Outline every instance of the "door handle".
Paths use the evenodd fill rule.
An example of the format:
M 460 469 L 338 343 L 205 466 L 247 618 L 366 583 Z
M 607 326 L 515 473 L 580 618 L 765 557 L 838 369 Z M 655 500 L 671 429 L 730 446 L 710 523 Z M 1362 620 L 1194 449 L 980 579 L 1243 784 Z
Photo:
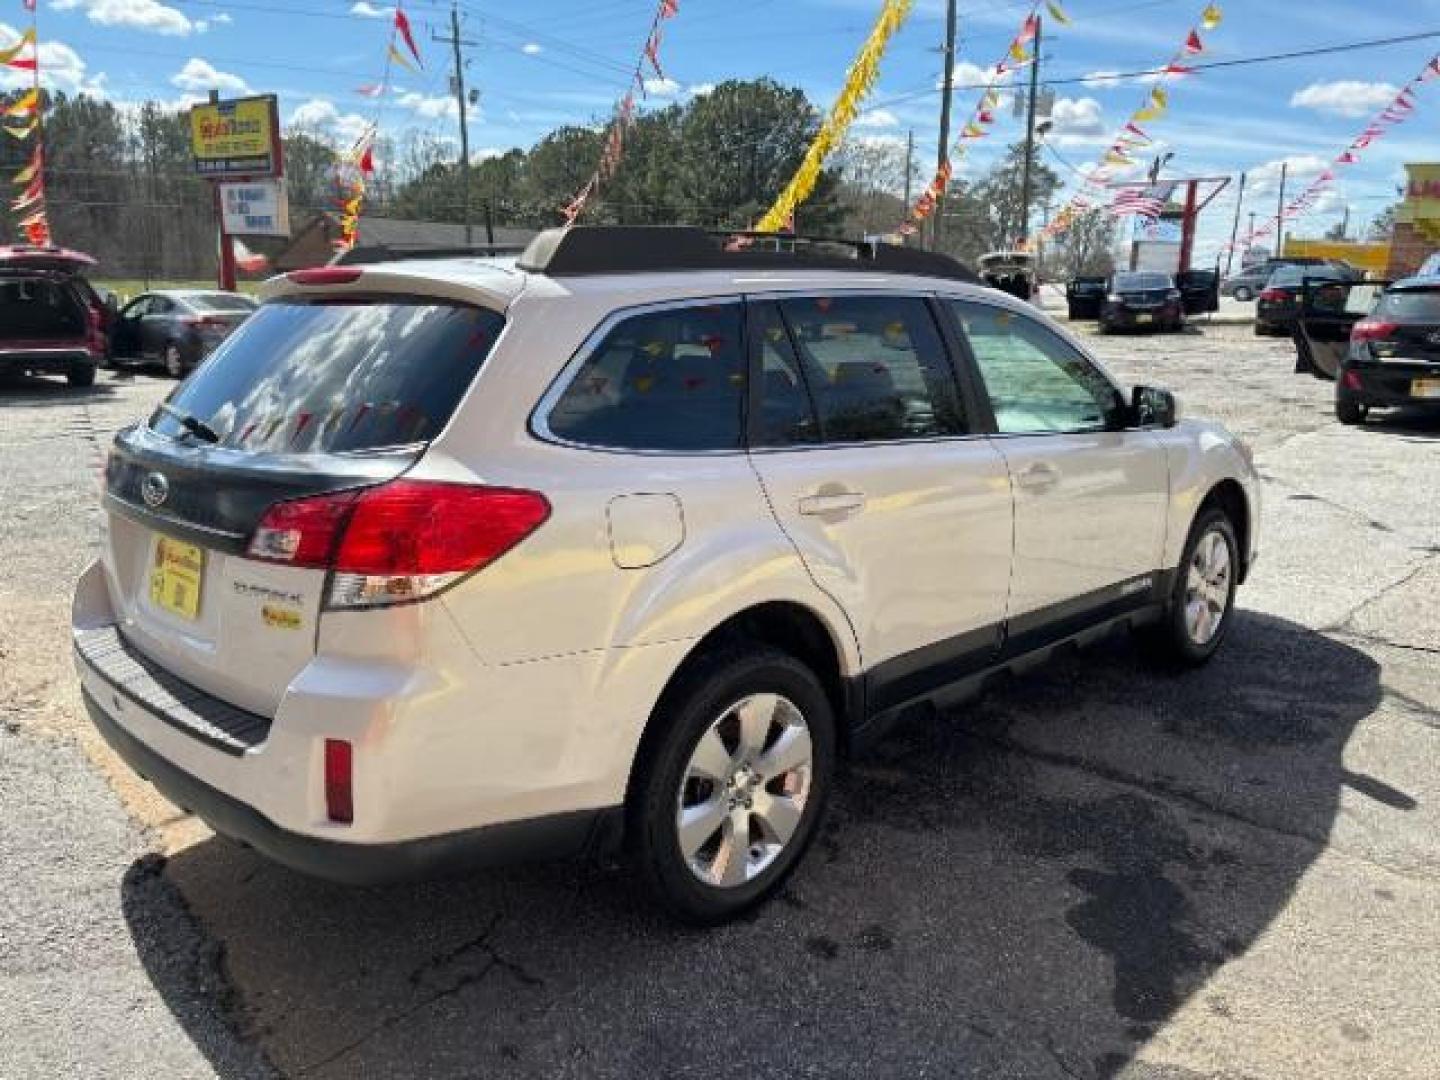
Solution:
M 864 493 L 854 492 L 832 492 L 801 497 L 798 501 L 798 510 L 800 514 L 810 516 L 841 515 L 849 514 L 859 511 L 864 507 L 866 499 Z
M 1047 463 L 1037 463 L 1032 465 L 1019 474 L 1017 481 L 1018 485 L 1026 490 L 1039 491 L 1047 490 L 1059 483 L 1061 477 L 1058 469 Z

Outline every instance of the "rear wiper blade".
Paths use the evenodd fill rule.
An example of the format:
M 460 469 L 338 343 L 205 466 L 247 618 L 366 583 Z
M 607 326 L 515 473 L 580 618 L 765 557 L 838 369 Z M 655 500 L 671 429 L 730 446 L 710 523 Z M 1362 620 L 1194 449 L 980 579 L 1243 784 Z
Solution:
M 175 420 L 188 432 L 201 440 L 212 444 L 220 442 L 220 435 L 212 428 L 202 420 L 173 406 L 166 402 L 160 402 L 159 409 Z

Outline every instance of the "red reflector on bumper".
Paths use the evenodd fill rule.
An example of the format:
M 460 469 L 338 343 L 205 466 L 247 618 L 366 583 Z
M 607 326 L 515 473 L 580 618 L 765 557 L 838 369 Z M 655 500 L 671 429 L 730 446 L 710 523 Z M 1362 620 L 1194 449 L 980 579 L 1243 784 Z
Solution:
M 352 747 L 348 741 L 327 739 L 325 745 L 324 777 L 327 818 L 333 822 L 348 824 L 353 822 Z
M 1358 391 L 1363 389 L 1363 385 L 1360 376 L 1354 369 L 1345 371 L 1342 380 L 1342 384 L 1346 389 Z

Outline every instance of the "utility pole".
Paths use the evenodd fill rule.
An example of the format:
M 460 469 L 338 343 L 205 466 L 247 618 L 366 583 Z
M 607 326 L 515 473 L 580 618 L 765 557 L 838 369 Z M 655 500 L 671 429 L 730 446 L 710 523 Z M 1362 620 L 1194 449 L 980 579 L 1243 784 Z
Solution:
M 1032 191 L 1032 161 L 1034 150 L 1039 71 L 1041 60 L 1043 20 L 1038 13 L 1034 16 L 1036 25 L 1031 66 L 1027 119 L 1027 125 L 1022 176 L 1022 208 L 1019 240 L 1023 243 L 1028 240 Z
M 1276 249 L 1274 254 L 1278 257 L 1283 257 L 1284 249 L 1284 220 L 1283 216 L 1285 204 L 1285 197 L 1288 169 L 1288 162 L 1282 162 L 1280 174 L 1277 214 Z
M 1245 188 L 1247 180 L 1247 173 L 1241 172 L 1239 180 L 1237 199 L 1230 241 L 1227 256 L 1225 276 L 1229 278 L 1233 266 L 1234 252 L 1243 205 Z
M 914 132 L 911 128 L 907 133 L 904 179 L 904 206 L 907 212 L 911 206 L 914 139 Z
M 462 208 L 462 218 L 465 230 L 465 240 L 467 247 L 473 243 L 473 233 L 470 192 L 470 163 L 466 93 L 462 47 L 477 47 L 479 43 L 461 38 L 461 32 L 458 0 L 452 0 L 451 15 L 451 35 L 447 37 L 432 33 L 432 40 L 452 46 L 454 67 L 453 85 L 458 107 L 460 146 L 459 172 L 461 184 Z
M 939 145 L 937 155 L 937 173 L 945 168 L 948 160 L 955 54 L 955 44 L 957 29 L 957 0 L 947 0 L 946 19 L 946 35 L 943 66 L 943 89 L 939 133 Z M 932 213 L 931 248 L 938 249 L 941 238 L 945 196 L 942 191 L 938 196 Z
M 1340 239 L 1344 241 L 1348 240 L 1348 234 L 1351 210 L 1351 206 L 1347 203 L 1344 208 L 1344 212 L 1341 227 L 1341 232 Z

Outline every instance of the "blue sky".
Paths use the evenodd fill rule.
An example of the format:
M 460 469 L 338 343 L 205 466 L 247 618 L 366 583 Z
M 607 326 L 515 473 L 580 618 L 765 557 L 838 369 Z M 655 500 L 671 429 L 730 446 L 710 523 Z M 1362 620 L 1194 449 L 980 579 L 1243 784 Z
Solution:
M 303 122 L 343 141 L 377 108 L 356 90 L 380 78 L 389 25 L 389 7 L 360 0 L 39 0 L 43 58 L 56 87 L 88 91 L 125 104 L 154 98 L 178 105 L 216 85 L 223 93 L 278 92 L 285 121 Z M 1440 47 L 1436 39 L 1314 58 L 1230 68 L 1182 80 L 1172 87 L 1170 113 L 1149 129 L 1175 156 L 1170 171 L 1189 174 L 1251 172 L 1246 210 L 1273 211 L 1279 162 L 1288 159 L 1301 185 L 1316 174 Z M 553 126 L 601 118 L 623 89 L 653 12 L 653 0 L 530 0 L 523 4 L 463 0 L 464 35 L 476 41 L 467 75 L 482 97 L 470 126 L 472 148 L 481 154 L 530 143 Z M 668 79 L 652 81 L 652 103 L 680 100 L 726 78 L 766 75 L 804 88 L 816 103 L 829 104 L 878 7 L 878 0 L 680 0 L 680 14 L 668 24 L 662 57 Z M 1440 1 L 1231 0 L 1202 60 L 1224 60 L 1440 29 Z M 1168 59 L 1204 7 L 1202 0 L 1065 0 L 1071 26 L 1047 25 L 1043 76 L 1059 80 L 1150 68 Z M 910 128 L 926 161 L 934 161 L 944 0 L 917 0 L 912 16 L 895 40 L 854 138 L 901 140 Z M 1425 86 L 1416 115 L 1375 145 L 1296 232 L 1319 232 L 1350 205 L 1354 221 L 1367 221 L 1392 199 L 1405 161 L 1438 159 L 1439 81 Z M 447 89 L 449 55 L 430 35 L 448 29 L 449 0 L 411 0 L 406 5 L 426 60 L 424 73 L 399 76 L 383 115 L 386 131 L 454 135 L 456 120 Z M 1100 78 L 1059 83 L 1054 151 L 1076 168 L 1086 168 L 1147 91 L 1138 81 Z M 959 86 L 998 59 L 1028 5 L 1010 0 L 960 0 Z M 1022 129 L 1008 113 L 962 168 L 974 173 Z M 1228 233 L 1234 198 L 1227 191 L 1204 220 L 1202 252 Z M 10 42 L 25 17 L 20 0 L 0 0 L 0 45 Z M 957 90 L 957 112 L 962 119 L 972 109 L 978 90 Z

